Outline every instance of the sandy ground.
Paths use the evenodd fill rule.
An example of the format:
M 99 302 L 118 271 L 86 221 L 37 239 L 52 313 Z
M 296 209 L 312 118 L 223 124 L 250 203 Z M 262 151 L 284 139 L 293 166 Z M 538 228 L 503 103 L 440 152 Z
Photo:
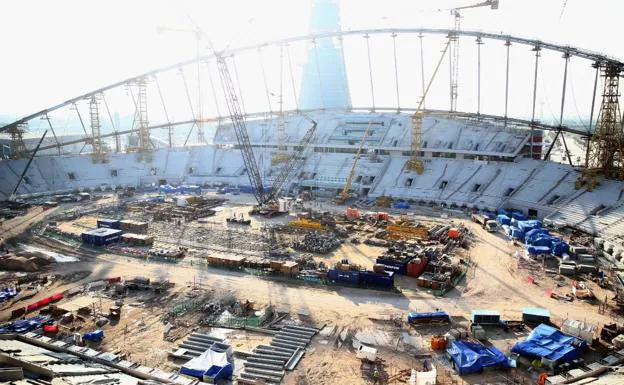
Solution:
M 600 325 L 609 321 L 622 322 L 621 316 L 612 310 L 600 315 L 597 306 L 581 301 L 565 302 L 552 299 L 547 293 L 548 289 L 569 290 L 569 281 L 558 289 L 555 281 L 545 276 L 518 269 L 515 254 L 519 249 L 510 244 L 502 235 L 488 233 L 469 221 L 463 221 L 472 229 L 478 240 L 470 251 L 470 256 L 475 265 L 469 272 L 465 281 L 444 297 L 435 297 L 415 287 L 414 280 L 403 276 L 396 281 L 399 286 L 409 288 L 400 293 L 394 293 L 338 287 L 315 286 L 270 280 L 234 272 L 212 269 L 201 270 L 190 266 L 168 265 L 142 262 L 134 259 L 112 255 L 83 256 L 83 262 L 58 265 L 54 272 L 65 273 L 88 270 L 92 273 L 84 281 L 113 276 L 132 277 L 136 275 L 155 277 L 165 276 L 179 288 L 193 282 L 205 288 L 234 291 L 239 298 L 255 301 L 259 306 L 274 305 L 278 311 L 298 315 L 318 325 L 330 325 L 336 329 L 331 335 L 317 338 L 298 368 L 284 379 L 286 384 L 352 384 L 365 383 L 360 374 L 359 363 L 352 350 L 341 344 L 341 334 L 349 335 L 367 328 L 380 329 L 370 318 L 392 315 L 404 323 L 408 311 L 430 311 L 441 308 L 465 325 L 472 309 L 491 309 L 500 311 L 506 319 L 519 319 L 522 307 L 544 307 L 550 310 L 554 322 L 558 323 L 567 317 L 579 319 Z M 402 348 L 380 347 L 381 355 L 390 363 L 387 368 L 389 372 L 418 366 L 421 362 L 413 358 L 410 346 L 417 345 L 417 350 L 431 354 L 428 338 L 430 331 L 408 330 L 409 337 L 419 341 L 415 343 L 400 342 Z M 174 369 L 160 359 L 167 344 L 163 344 L 159 314 L 141 308 L 140 316 L 129 316 L 133 323 L 138 318 L 151 327 L 150 352 L 133 353 L 132 359 L 139 361 L 153 355 L 156 359 L 147 363 L 162 363 L 164 369 Z M 322 257 L 333 260 L 345 257 L 369 267 L 381 249 L 360 245 L 347 244 L 331 255 Z M 491 342 L 508 354 L 514 336 L 503 336 L 497 331 L 488 331 Z M 140 343 L 146 333 L 130 334 L 111 336 L 111 346 Z M 45 288 L 34 300 L 75 285 L 72 283 Z M 534 275 L 536 283 L 528 283 L 528 275 Z M 442 367 L 441 376 L 450 371 L 448 367 Z M 479 382 L 477 378 L 468 382 Z

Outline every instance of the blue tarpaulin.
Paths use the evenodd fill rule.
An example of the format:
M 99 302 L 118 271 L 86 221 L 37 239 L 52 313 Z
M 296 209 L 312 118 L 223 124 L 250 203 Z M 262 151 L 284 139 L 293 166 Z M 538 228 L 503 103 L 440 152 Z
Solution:
M 483 368 L 497 367 L 502 368 L 508 368 L 508 361 L 506 356 L 499 350 L 492 346 L 488 347 L 482 344 L 473 342 L 457 340 L 452 342 L 451 347 L 447 348 L 447 352 L 451 357 L 454 363 L 454 367 L 458 374 L 462 375 L 481 372 Z
M 230 377 L 233 371 L 232 364 L 228 362 L 226 353 L 212 350 L 206 350 L 205 352 L 189 361 L 180 368 L 180 373 L 190 376 L 202 379 L 203 380 L 204 375 L 211 378 L 216 382 L 222 379 L 226 379 Z
M 0 333 L 23 333 L 31 331 L 40 328 L 44 322 L 49 318 L 45 316 L 36 316 L 31 318 L 22 320 L 17 320 L 11 323 L 3 325 L 0 329 Z
M 504 225 L 510 225 L 511 221 L 511 218 L 506 215 L 502 214 L 498 214 L 500 215 L 497 215 L 496 220 L 499 224 Z
M 526 232 L 525 235 L 525 243 L 528 244 L 532 245 L 535 240 L 540 236 L 549 235 L 549 234 L 548 230 L 541 228 L 537 229 L 532 229 Z
M 529 254 L 530 255 L 549 254 L 550 254 L 550 247 L 546 246 L 528 246 L 527 250 Z
M 450 318 L 447 312 L 428 312 L 424 313 L 410 312 L 408 314 L 408 323 L 430 322 L 431 321 L 443 321 L 450 322 Z
M 83 335 L 83 339 L 87 341 L 93 341 L 95 342 L 102 341 L 104 337 L 104 332 L 101 330 L 97 330 L 92 332 L 86 333 Z
M 519 221 L 524 221 L 528 218 L 522 213 L 520 212 L 512 212 L 512 218 L 513 218 Z
M 569 244 L 565 242 L 554 242 L 552 246 L 552 254 L 556 256 L 561 257 L 564 253 L 568 253 L 569 251 Z
M 548 360 L 563 363 L 570 362 L 581 357 L 588 346 L 586 341 L 566 334 L 550 326 L 541 324 L 533 330 L 526 340 L 515 344 L 510 351 L 523 356 L 545 358 Z
M 509 214 L 511 213 L 506 210 L 501 208 L 501 209 L 498 210 L 498 214 L 500 215 L 504 215 L 508 217 L 512 216 Z

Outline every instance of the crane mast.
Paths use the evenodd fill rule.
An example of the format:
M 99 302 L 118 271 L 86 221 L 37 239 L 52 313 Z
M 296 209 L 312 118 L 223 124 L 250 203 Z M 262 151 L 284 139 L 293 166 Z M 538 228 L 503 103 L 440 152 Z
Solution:
M 342 190 L 338 196 L 336 200 L 337 203 L 344 203 L 349 197 L 349 191 L 351 188 L 352 182 L 354 177 L 357 164 L 361 156 L 361 153 L 367 137 L 368 136 L 373 123 L 371 119 L 364 133 L 355 156 L 349 173 L 345 184 Z
M 237 140 L 238 141 L 254 196 L 260 205 L 268 203 L 269 197 L 264 189 L 262 179 L 253 151 L 249 138 L 246 124 L 235 88 L 234 84 L 225 59 L 222 54 L 215 52 L 215 56 L 218 70 L 226 101 Z

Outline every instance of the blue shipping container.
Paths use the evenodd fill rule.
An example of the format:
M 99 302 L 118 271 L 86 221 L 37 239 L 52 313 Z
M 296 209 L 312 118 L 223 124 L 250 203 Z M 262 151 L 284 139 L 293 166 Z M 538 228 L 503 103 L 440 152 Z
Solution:
M 98 219 L 97 222 L 97 228 L 104 228 L 119 229 L 120 227 L 120 222 L 119 220 L 109 219 Z
M 328 277 L 332 282 L 339 283 L 344 283 L 352 285 L 358 285 L 360 281 L 360 271 L 342 271 L 337 269 L 333 269 L 328 271 Z
M 119 230 L 106 228 L 99 228 L 97 229 L 90 230 L 81 234 L 82 240 L 87 243 L 99 246 L 106 245 L 119 241 L 123 231 Z
M 376 273 L 371 271 L 360 272 L 360 283 L 367 286 L 371 287 L 375 287 L 387 289 L 394 287 L 394 272 L 388 272 L 381 274 Z
M 398 274 L 405 275 L 407 266 L 407 263 L 410 261 L 407 259 L 404 260 L 388 259 L 380 257 L 376 259 L 376 263 L 383 265 L 385 270 L 394 272 Z

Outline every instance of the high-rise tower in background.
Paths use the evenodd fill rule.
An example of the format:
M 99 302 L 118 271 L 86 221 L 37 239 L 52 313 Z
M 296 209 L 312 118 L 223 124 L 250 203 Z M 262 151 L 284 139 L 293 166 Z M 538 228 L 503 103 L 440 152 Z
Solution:
M 316 39 L 318 40 L 308 49 L 307 61 L 303 67 L 302 80 L 300 92 L 299 105 L 301 109 L 312 109 L 335 108 L 347 109 L 351 107 L 344 57 L 341 42 L 331 38 Z M 317 34 L 336 31 L 340 30 L 340 10 L 336 0 L 311 0 L 312 4 L 310 23 L 310 34 Z

